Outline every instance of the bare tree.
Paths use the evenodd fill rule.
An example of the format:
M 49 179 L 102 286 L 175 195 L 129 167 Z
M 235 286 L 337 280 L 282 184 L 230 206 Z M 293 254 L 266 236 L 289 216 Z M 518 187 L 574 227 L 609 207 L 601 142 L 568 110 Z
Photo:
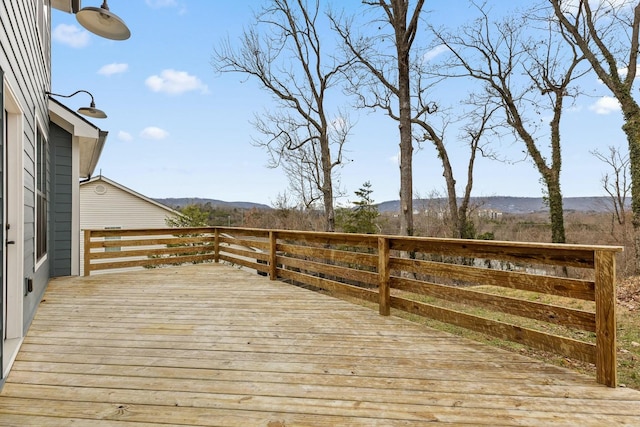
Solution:
M 271 113 L 265 112 L 262 116 L 256 115 L 253 122 L 254 127 L 264 136 L 269 136 L 268 152 L 269 156 L 268 167 L 273 168 L 282 168 L 288 178 L 290 195 L 296 198 L 305 210 L 316 209 L 322 205 L 324 182 L 322 148 L 320 144 L 314 142 L 304 143 L 300 142 L 301 133 L 311 135 L 314 131 L 312 124 L 308 124 L 306 132 L 296 123 L 292 124 L 299 129 L 281 130 L 291 121 L 284 118 L 279 119 Z M 329 135 L 330 143 L 338 148 L 339 155 L 342 159 L 342 148 L 351 130 L 352 125 L 347 114 L 340 113 L 338 118 L 331 123 Z M 338 177 L 333 174 L 332 183 L 334 198 L 344 195 L 344 191 L 340 190 Z M 254 139 L 255 144 L 261 147 L 265 144 L 262 140 Z M 284 134 L 289 141 L 284 145 Z M 278 129 L 278 135 L 273 134 L 274 129 Z M 276 140 L 281 144 L 272 144 Z
M 637 64 L 640 45 L 640 1 L 631 0 L 589 2 L 584 0 L 548 0 L 563 32 L 569 36 L 571 45 L 583 53 L 597 76 L 619 102 L 625 122 L 622 128 L 627 137 L 629 149 L 629 159 L 631 182 L 631 191 L 632 223 L 634 231 L 635 263 L 635 273 L 640 272 L 640 106 L 634 97 L 632 91 L 637 73 Z
M 334 132 L 328 110 L 328 91 L 340 81 L 341 70 L 349 65 L 349 61 L 337 62 L 321 48 L 328 42 L 319 34 L 319 22 L 324 15 L 320 11 L 319 1 L 291 0 L 270 0 L 255 17 L 256 21 L 252 27 L 244 32 L 238 49 L 234 49 L 229 41 L 224 42 L 213 54 L 212 64 L 217 71 L 241 73 L 255 79 L 273 96 L 279 107 L 274 113 L 265 112 L 254 124 L 263 137 L 259 144 L 270 152 L 272 165 L 278 165 L 282 162 L 302 162 L 305 168 L 311 167 L 316 169 L 305 169 L 321 193 L 325 216 L 325 231 L 335 231 L 333 174 L 342 163 L 343 147 L 346 142 L 347 133 Z M 300 149 L 306 154 L 296 156 L 288 155 Z M 307 154 L 319 155 L 318 159 L 309 159 Z
M 470 25 L 465 26 L 454 33 L 440 30 L 434 30 L 435 37 L 452 53 L 450 61 L 446 66 L 448 76 L 469 77 L 481 81 L 484 85 L 483 91 L 476 94 L 477 105 L 496 105 L 503 111 L 504 122 L 525 145 L 526 151 L 538 170 L 545 185 L 546 196 L 549 203 L 553 242 L 562 243 L 566 242 L 560 176 L 562 162 L 560 138 L 560 124 L 565 98 L 578 96 L 577 89 L 573 87 L 574 80 L 586 73 L 577 69 L 584 57 L 575 49 L 566 49 L 549 26 L 538 31 L 546 36 L 532 40 L 524 33 L 524 27 L 533 32 L 533 26 L 524 24 L 522 20 L 529 20 L 530 15 L 526 14 L 520 19 L 507 18 L 497 23 L 492 23 L 482 6 L 477 6 L 481 16 Z M 549 126 L 550 160 L 539 145 L 539 132 L 545 120 L 541 119 L 543 112 L 551 115 Z M 534 118 L 526 114 L 530 111 L 537 113 Z
M 423 118 L 426 112 L 418 107 L 417 116 L 412 117 L 412 122 L 418 126 L 423 132 L 422 139 L 430 142 L 434 145 L 443 168 L 443 175 L 446 185 L 449 216 L 454 237 L 459 238 L 475 238 L 474 224 L 469 218 L 470 203 L 473 184 L 474 168 L 477 154 L 493 157 L 488 151 L 483 140 L 484 134 L 493 127 L 490 122 L 492 116 L 497 110 L 496 106 L 486 104 L 467 114 L 468 123 L 461 127 L 461 138 L 468 143 L 469 155 L 467 160 L 466 181 L 462 197 L 459 199 L 456 187 L 457 183 L 447 147 L 445 143 L 445 135 L 444 130 L 439 132 L 428 122 Z
M 432 237 L 450 237 L 451 226 L 445 222 L 448 209 L 447 202 L 447 198 L 437 190 L 433 189 L 424 197 L 418 191 L 416 194 L 417 207 L 418 215 L 416 219 L 417 224 L 416 229 L 422 231 L 424 235 Z
M 413 152 L 411 90 L 411 72 L 410 67 L 412 47 L 416 37 L 424 0 L 416 0 L 412 7 L 410 0 L 363 0 L 362 3 L 382 12 L 382 16 L 379 21 L 371 23 L 379 26 L 379 31 L 387 26 L 391 26 L 392 34 L 379 33 L 373 36 L 352 35 L 352 21 L 342 21 L 335 16 L 331 20 L 344 42 L 348 57 L 354 57 L 358 66 L 352 69 L 348 77 L 351 83 L 352 92 L 359 97 L 359 103 L 361 107 L 381 109 L 399 122 L 400 144 L 400 235 L 414 235 L 413 216 L 413 179 L 412 164 Z M 392 40 L 394 53 L 390 55 L 381 47 L 386 45 L 385 40 Z M 397 100 L 397 107 L 391 104 Z
M 601 161 L 605 163 L 613 169 L 613 174 L 608 173 L 604 174 L 601 180 L 604 189 L 610 198 L 616 220 L 621 225 L 625 225 L 626 221 L 626 203 L 631 187 L 630 183 L 628 179 L 629 173 L 629 156 L 621 153 L 620 149 L 613 146 L 609 146 L 609 152 L 605 155 L 597 150 L 591 151 L 591 154 Z

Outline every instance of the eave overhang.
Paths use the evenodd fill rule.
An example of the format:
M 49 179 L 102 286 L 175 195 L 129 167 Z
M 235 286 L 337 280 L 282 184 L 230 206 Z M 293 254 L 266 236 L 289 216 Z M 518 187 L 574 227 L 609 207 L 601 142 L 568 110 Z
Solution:
M 106 142 L 108 132 L 100 129 L 88 121 L 53 98 L 49 98 L 49 115 L 51 121 L 66 131 L 78 140 L 79 146 L 79 172 L 81 180 L 89 178 L 93 175 L 102 151 Z
M 79 11 L 81 7 L 81 0 L 51 0 L 51 7 L 55 9 L 63 11 L 69 13 L 75 13 Z

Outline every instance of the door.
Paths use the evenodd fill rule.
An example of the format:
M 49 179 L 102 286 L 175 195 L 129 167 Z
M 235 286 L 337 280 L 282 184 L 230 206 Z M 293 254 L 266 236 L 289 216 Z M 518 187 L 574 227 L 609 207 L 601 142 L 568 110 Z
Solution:
M 4 142 L 7 136 L 6 121 L 8 114 L 4 106 L 4 77 L 2 69 L 0 69 L 0 158 L 0 181 L 3 183 L 0 186 L 0 205 L 3 207 L 0 210 L 0 243 L 4 241 L 4 215 L 5 207 L 4 196 L 4 175 L 5 177 L 4 168 Z M 0 379 L 4 378 L 4 345 L 7 338 L 6 329 L 7 317 L 7 301 L 6 268 L 6 253 L 4 243 L 0 245 L 0 257 L 2 265 L 0 269 L 0 279 L 2 290 L 0 294 L 0 298 L 2 309 L 2 318 L 0 322 L 0 333 L 2 337 L 2 346 L 0 346 Z
M 22 182 L 22 120 L 23 116 L 15 98 L 3 80 L 0 69 L 0 111 L 2 115 L 0 122 L 0 181 L 0 248 L 2 293 L 0 297 L 2 301 L 2 347 L 0 351 L 0 362 L 2 378 L 5 376 L 16 355 L 23 333 L 22 323 L 23 305 L 23 261 L 19 254 L 22 248 L 22 231 L 23 227 L 20 220 L 21 202 L 18 196 Z

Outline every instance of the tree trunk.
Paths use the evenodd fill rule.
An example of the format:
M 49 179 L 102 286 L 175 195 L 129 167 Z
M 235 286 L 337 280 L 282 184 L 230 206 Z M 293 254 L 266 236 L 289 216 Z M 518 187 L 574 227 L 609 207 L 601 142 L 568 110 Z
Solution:
M 400 197 L 401 203 L 400 228 L 400 235 L 412 236 L 414 234 L 413 213 L 412 167 L 412 155 L 413 150 L 411 136 L 411 130 L 410 123 L 404 123 L 401 119 L 400 130 L 401 139 L 400 146 L 401 163 L 400 166 Z
M 550 124 L 551 130 L 551 146 L 552 150 L 551 167 L 545 171 L 541 170 L 547 187 L 552 236 L 552 243 L 566 243 L 566 237 L 564 225 L 564 216 L 563 201 L 560 183 L 560 175 L 562 167 L 562 162 L 560 136 L 560 121 L 562 116 L 565 86 L 556 89 L 556 98 L 554 104 L 554 114 Z M 565 82 L 567 86 L 570 80 L 566 79 Z
M 625 49 L 618 46 L 614 50 L 608 45 L 610 33 L 615 35 L 614 26 L 605 26 L 603 32 L 599 32 L 600 28 L 591 11 L 591 7 L 588 1 L 580 2 L 575 16 L 566 16 L 563 7 L 564 3 L 559 0 L 549 0 L 553 7 L 555 16 L 560 19 L 560 25 L 570 33 L 576 46 L 582 51 L 600 80 L 609 88 L 615 97 L 620 103 L 625 122 L 622 128 L 627 137 L 629 149 L 629 160 L 631 180 L 632 218 L 635 257 L 634 270 L 636 274 L 640 273 L 640 108 L 631 93 L 637 70 L 638 44 L 640 21 L 640 1 L 633 7 L 633 14 L 624 25 L 629 25 L 630 32 L 628 65 L 626 76 L 620 76 L 616 54 L 624 54 Z M 621 10 L 614 7 L 614 16 Z M 627 6 L 621 4 L 620 8 Z
M 640 109 L 636 103 L 632 101 L 626 105 L 623 103 L 622 107 L 625 118 L 625 123 L 622 128 L 627 137 L 629 148 L 629 158 L 631 181 L 632 216 L 633 234 L 635 257 L 634 270 L 636 274 L 640 273 Z
M 559 179 L 559 176 L 554 176 L 546 180 L 548 195 L 548 200 L 550 212 L 550 216 L 552 237 L 552 243 L 566 243 L 564 223 L 563 202 Z
M 453 173 L 452 167 L 446 149 L 442 140 L 432 137 L 443 167 L 443 177 L 444 175 L 447 190 L 448 206 L 450 219 L 452 222 L 451 228 L 454 234 L 455 232 L 454 238 L 464 238 L 462 228 L 461 220 L 466 219 L 466 212 L 460 212 L 458 208 L 456 189 L 455 187 L 456 183 Z
M 412 156 L 413 152 L 411 127 L 412 123 L 409 59 L 409 48 L 404 45 L 403 41 L 406 31 L 406 25 L 405 28 L 396 29 L 396 35 L 398 51 L 398 85 L 399 115 L 400 144 L 400 201 L 401 205 L 400 226 L 400 235 L 412 236 L 414 234 L 413 209 L 412 168 Z M 405 22 L 403 19 L 399 22 Z
M 323 180 L 322 187 L 323 199 L 325 215 L 325 231 L 331 232 L 335 231 L 335 216 L 333 196 L 332 175 L 331 154 L 329 144 L 329 138 L 326 134 L 321 137 L 321 148 Z

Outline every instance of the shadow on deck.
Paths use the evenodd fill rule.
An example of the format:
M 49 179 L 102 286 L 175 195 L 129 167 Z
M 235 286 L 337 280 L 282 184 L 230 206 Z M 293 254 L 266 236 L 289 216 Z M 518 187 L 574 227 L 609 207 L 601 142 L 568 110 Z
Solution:
M 640 392 L 622 388 L 613 389 L 598 384 L 590 377 L 428 328 L 398 318 L 379 316 L 375 311 L 220 264 L 213 264 L 59 279 L 51 282 L 0 396 L 0 425 L 80 426 L 219 425 L 286 427 L 301 425 L 324 426 L 422 426 L 429 422 L 478 425 L 550 425 L 583 426 L 640 425 Z

